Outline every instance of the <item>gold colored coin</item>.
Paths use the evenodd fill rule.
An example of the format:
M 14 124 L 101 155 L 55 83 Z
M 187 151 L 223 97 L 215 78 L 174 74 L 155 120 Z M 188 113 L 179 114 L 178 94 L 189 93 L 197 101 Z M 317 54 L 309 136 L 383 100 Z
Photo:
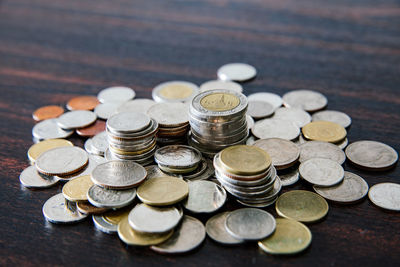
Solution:
M 36 160 L 42 153 L 54 148 L 68 146 L 73 146 L 73 143 L 67 140 L 63 139 L 48 139 L 43 141 L 42 141 L 31 146 L 27 152 L 28 158 L 32 163 L 36 161 Z
M 176 203 L 182 200 L 187 196 L 189 192 L 189 188 L 187 183 L 180 178 L 164 177 L 160 177 L 160 178 L 148 180 L 138 187 L 137 191 L 137 195 L 140 200 L 144 203 L 149 205 L 160 206 L 171 205 Z
M 346 137 L 347 133 L 344 127 L 338 124 L 333 122 L 323 121 L 314 121 L 316 122 L 311 122 L 307 124 L 302 128 L 302 132 L 305 137 L 310 140 L 317 141 L 322 141 L 334 143 L 340 142 L 342 140 Z
M 328 204 L 324 198 L 315 193 L 309 191 L 301 190 L 295 190 L 284 193 L 280 196 L 276 202 L 276 210 L 279 215 L 286 218 L 291 219 L 302 222 L 309 223 L 316 222 L 325 217 L 328 212 L 329 208 Z
M 200 101 L 200 105 L 204 108 L 211 111 L 220 111 L 218 112 L 231 110 L 237 107 L 240 103 L 240 99 L 236 96 L 232 94 L 226 93 L 215 93 L 204 96 Z
M 72 201 L 87 201 L 87 193 L 90 187 L 94 185 L 94 184 L 91 179 L 91 175 L 85 175 L 73 179 L 69 181 L 63 186 L 62 191 L 63 195 L 67 200 Z
M 127 155 L 132 155 L 132 156 L 136 155 L 140 155 L 145 153 L 151 150 L 155 147 L 156 143 L 156 141 L 154 141 L 148 148 L 138 151 L 126 151 L 116 148 L 112 147 L 112 150 L 117 152 L 118 154 Z
M 131 210 L 131 207 L 128 208 L 120 209 L 107 212 L 103 216 L 106 221 L 112 224 L 113 224 L 117 225 L 122 219 L 128 216 Z
M 182 99 L 190 97 L 193 93 L 193 89 L 190 87 L 186 85 L 180 84 L 171 84 L 164 87 L 164 88 L 160 90 L 159 94 L 163 97 L 169 99 Z
M 255 175 L 260 173 L 266 170 L 270 167 L 271 163 L 271 159 L 269 155 L 263 150 L 259 148 L 254 146 L 242 145 L 236 145 L 227 148 L 221 151 L 220 157 L 220 161 L 223 168 L 227 171 L 233 174 L 240 175 Z
M 141 233 L 136 231 L 131 228 L 128 221 L 128 217 L 127 216 L 122 219 L 118 225 L 118 235 L 121 240 L 125 243 L 129 245 L 142 246 L 147 246 L 159 244 L 165 241 L 171 237 L 173 233 L 173 229 L 165 233 L 159 234 L 149 234 Z
M 297 221 L 283 218 L 276 218 L 276 230 L 272 235 L 267 238 L 263 240 L 258 242 L 259 247 L 268 253 L 273 254 L 280 254 L 285 255 L 298 253 L 306 249 L 310 245 L 312 240 L 312 236 L 311 232 L 307 226 Z

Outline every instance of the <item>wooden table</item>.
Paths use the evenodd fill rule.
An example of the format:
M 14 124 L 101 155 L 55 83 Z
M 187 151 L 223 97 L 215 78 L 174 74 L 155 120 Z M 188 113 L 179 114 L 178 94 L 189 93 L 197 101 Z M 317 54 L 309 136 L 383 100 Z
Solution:
M 34 124 L 31 114 L 38 107 L 49 104 L 65 104 L 73 95 L 96 94 L 100 89 L 113 85 L 126 85 L 135 89 L 138 97 L 150 97 L 152 87 L 166 80 L 187 80 L 198 84 L 215 78 L 218 67 L 229 62 L 247 62 L 257 67 L 258 75 L 254 81 L 244 84 L 245 94 L 266 91 L 282 94 L 292 89 L 307 88 L 318 90 L 329 98 L 329 109 L 344 111 L 352 117 L 353 123 L 348 135 L 350 142 L 363 139 L 383 141 L 399 151 L 400 107 L 399 87 L 400 83 L 400 9 L 398 1 L 311 0 L 183 1 L 152 0 L 142 1 L 116 0 L 112 1 L 72 0 L 2 0 L 0 4 L 0 141 L 1 182 L 0 197 L 0 265 L 139 265 L 226 266 L 269 265 L 370 265 L 393 266 L 400 263 L 400 214 L 387 212 L 372 205 L 368 199 L 354 205 L 344 206 L 330 203 L 330 211 L 325 221 L 309 226 L 313 235 L 313 245 L 302 254 L 291 257 L 271 256 L 260 251 L 255 242 L 236 247 L 223 247 L 207 239 L 198 251 L 182 256 L 161 256 L 145 248 L 126 247 L 117 237 L 104 234 L 95 230 L 90 219 L 77 225 L 60 226 L 47 223 L 42 214 L 42 205 L 48 198 L 61 191 L 61 185 L 47 190 L 27 190 L 19 184 L 18 175 L 28 165 L 26 152 L 32 143 L 31 129 Z M 380 182 L 399 182 L 400 168 L 378 173 L 359 171 L 347 163 L 343 167 L 364 177 L 371 186 Z M 301 188 L 312 189 L 302 182 L 283 191 Z M 232 199 L 225 209 L 230 210 L 240 207 Z M 83 141 L 74 136 L 73 141 L 80 146 Z M 274 207 L 265 209 L 275 215 Z

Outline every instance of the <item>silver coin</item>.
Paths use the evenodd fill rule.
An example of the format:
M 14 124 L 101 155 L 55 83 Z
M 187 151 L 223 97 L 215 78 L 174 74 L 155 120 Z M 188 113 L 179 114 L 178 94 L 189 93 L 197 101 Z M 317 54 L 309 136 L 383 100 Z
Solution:
M 348 143 L 348 138 L 345 138 L 345 139 L 338 143 L 333 143 L 336 145 L 341 149 L 343 150 L 347 147 Z
M 205 159 L 206 165 L 206 170 L 202 173 L 195 177 L 191 178 L 190 177 L 190 181 L 203 180 L 209 179 L 210 177 L 214 176 L 215 172 L 212 161 L 208 159 Z M 188 179 L 184 177 L 185 181 L 186 180 Z
M 92 171 L 91 176 L 92 180 L 94 183 L 103 187 L 114 189 L 121 189 L 130 188 L 138 185 L 144 181 L 146 177 L 147 173 L 145 169 L 140 164 L 133 162 L 129 161 L 109 161 L 99 165 Z
M 317 141 L 308 141 L 300 146 L 300 157 L 299 161 L 304 162 L 310 159 L 315 158 L 323 158 L 333 160 L 341 165 L 346 161 L 346 156 L 344 152 L 336 145 L 327 142 Z
M 75 223 L 81 221 L 87 217 L 87 215 L 83 214 L 76 210 L 76 205 L 71 203 L 71 204 L 67 209 L 66 205 L 66 201 L 62 193 L 60 193 L 54 196 L 53 196 L 47 200 L 43 206 L 42 210 L 43 214 L 47 221 L 54 223 L 66 224 L 67 223 Z
M 198 150 L 194 148 L 189 146 L 179 145 L 170 145 L 157 149 L 154 156 L 157 163 L 170 168 L 187 168 L 195 166 L 200 163 L 202 159 L 202 155 Z
M 206 231 L 208 236 L 215 241 L 222 244 L 227 245 L 232 245 L 239 244 L 243 243 L 243 240 L 237 239 L 231 236 L 227 231 L 225 227 L 226 217 L 228 216 L 229 212 L 225 212 L 212 216 L 206 223 Z
M 114 114 L 115 114 L 118 108 L 122 103 L 120 102 L 106 102 L 108 103 L 104 103 L 97 105 L 95 109 L 94 108 L 94 112 L 97 116 L 97 117 L 101 119 L 106 120 L 112 116 Z
M 107 129 L 112 130 L 110 131 L 121 133 L 125 133 L 138 132 L 143 130 L 149 126 L 151 122 L 150 118 L 146 115 L 142 113 L 128 112 L 124 112 L 122 113 L 118 113 L 110 117 L 107 121 Z
M 60 138 L 66 138 L 72 135 L 75 132 L 72 130 L 65 130 L 59 127 L 57 123 L 57 119 L 48 119 L 40 122 L 35 125 L 32 129 L 32 134 L 34 138 L 38 139 L 38 141 L 42 140 Z
M 108 146 L 107 133 L 104 131 L 97 134 L 93 137 L 91 139 L 91 147 L 92 151 L 94 151 L 96 155 L 104 155 L 105 150 L 109 147 Z
M 158 234 L 167 232 L 175 228 L 178 224 L 183 216 L 183 212 L 175 207 L 154 207 L 144 204 L 138 204 L 130 211 L 128 218 L 130 226 L 136 231 L 144 233 L 154 234 Z
M 314 191 L 326 199 L 336 202 L 343 203 L 353 203 L 363 198 L 367 195 L 369 187 L 367 183 L 364 179 L 357 175 L 353 173 L 345 171 L 344 174 L 344 178 L 342 182 L 334 186 L 330 187 L 325 187 L 313 186 Z
M 171 176 L 162 172 L 161 169 L 156 165 L 149 165 L 151 166 L 146 166 L 145 168 L 147 172 L 147 178 L 146 176 L 147 181 L 149 179 L 160 177 Z
M 248 130 L 249 130 L 253 127 L 255 122 L 253 118 L 251 116 L 247 115 L 246 116 L 246 121 Z
M 200 92 L 208 91 L 210 90 L 221 89 L 230 90 L 241 93 L 243 92 L 243 87 L 238 83 L 230 81 L 213 80 L 203 83 L 200 87 Z
M 249 97 L 247 97 L 249 101 L 255 100 L 268 102 L 269 103 L 276 109 L 280 107 L 281 107 L 283 102 L 281 97 L 278 95 L 273 93 L 265 92 L 260 92 L 258 93 L 254 93 L 247 96 Z
M 378 183 L 371 187 L 369 191 L 368 196 L 372 203 L 381 208 L 388 210 L 396 211 L 400 211 L 400 184 L 394 183 L 390 183 Z
M 84 146 L 85 151 L 89 153 L 90 154 L 99 155 L 93 148 L 92 144 L 92 140 L 93 139 L 89 138 L 85 141 Z
M 153 99 L 157 102 L 186 102 L 191 100 L 199 91 L 199 87 L 195 84 L 185 81 L 168 81 L 158 85 L 153 89 L 152 94 Z
M 263 210 L 254 208 L 244 208 L 233 211 L 227 216 L 225 226 L 229 234 L 238 239 L 246 240 L 251 241 L 255 241 L 263 239 L 267 237 L 272 234 L 275 230 L 276 226 L 276 222 L 274 217 L 269 213 Z
M 89 160 L 87 166 L 83 169 L 82 170 L 67 176 L 68 177 L 63 177 L 53 176 L 62 181 L 68 181 L 70 180 L 81 176 L 90 175 L 97 165 L 106 162 L 106 159 L 100 156 L 96 155 L 89 155 Z
M 263 101 L 255 100 L 248 101 L 248 103 L 247 115 L 249 115 L 255 119 L 260 119 L 268 117 L 274 114 L 275 109 L 274 108 L 270 103 Z
M 220 80 L 227 81 L 237 81 L 241 82 L 249 80 L 255 77 L 257 73 L 256 69 L 252 66 L 248 64 L 242 63 L 230 63 L 220 67 L 217 72 L 218 77 Z
M 117 233 L 118 225 L 113 224 L 104 219 L 103 215 L 92 215 L 92 219 L 96 228 L 101 231 L 108 234 L 113 234 Z
M 336 162 L 328 159 L 320 158 L 312 158 L 300 164 L 299 169 L 300 176 L 305 180 L 310 183 L 318 186 L 327 187 L 335 185 L 343 181 L 344 175 L 344 171 L 342 166 Z
M 128 101 L 132 99 L 136 96 L 136 94 L 134 90 L 128 87 L 117 86 L 115 87 L 110 87 L 102 90 L 98 93 L 97 97 L 101 103 L 112 102 L 124 102 Z
M 223 206 L 225 202 L 227 197 L 226 192 L 222 187 L 210 181 L 198 180 L 200 181 L 192 181 L 188 183 L 189 187 L 189 194 L 187 198 L 183 203 L 184 207 L 191 212 L 196 213 L 210 213 L 214 212 Z
M 47 188 L 52 186 L 58 183 L 59 181 L 56 177 L 52 176 L 46 176 L 41 174 L 37 171 L 35 166 L 30 166 L 28 167 L 22 171 L 19 177 L 21 183 L 24 187 L 31 188 Z
M 119 106 L 116 111 L 116 113 L 127 112 L 131 112 L 147 114 L 148 109 L 152 106 L 156 104 L 156 102 L 150 99 L 147 99 L 139 98 L 124 103 Z
M 264 208 L 273 205 L 276 201 L 278 197 L 274 197 L 276 198 L 272 198 L 272 200 L 268 200 L 264 202 L 255 203 L 249 202 L 244 201 L 239 199 L 236 200 L 238 203 L 243 205 L 247 207 L 256 208 Z
M 291 121 L 301 128 L 307 124 L 311 122 L 311 117 L 307 112 L 302 109 L 296 108 L 289 108 L 281 107 L 283 108 L 278 108 L 275 112 L 272 118 L 277 119 Z
M 282 184 L 282 186 L 290 186 L 296 183 L 299 179 L 299 173 L 297 168 L 295 168 L 295 169 L 287 171 L 286 170 L 282 173 L 278 173 L 280 179 Z
M 57 123 L 59 127 L 69 130 L 70 129 L 82 128 L 90 125 L 96 121 L 97 117 L 95 113 L 91 111 L 83 110 L 73 110 L 75 111 L 70 111 L 63 114 L 57 119 Z
M 97 207 L 106 208 L 121 208 L 127 206 L 133 202 L 136 196 L 136 190 L 135 188 L 124 190 L 118 190 L 106 189 L 96 185 L 93 185 L 88 191 L 88 199 L 91 204 Z
M 246 141 L 246 145 L 252 145 L 258 140 L 253 136 L 249 136 L 251 137 L 248 137 Z
M 299 127 L 292 122 L 283 120 L 271 119 L 265 119 L 255 123 L 255 124 L 251 130 L 254 136 L 260 139 L 275 138 L 280 138 L 290 140 L 296 139 L 300 135 L 300 131 Z
M 315 91 L 309 90 L 295 90 L 287 93 L 283 96 L 283 104 L 287 107 L 300 108 L 306 111 L 311 112 L 317 111 L 322 109 L 326 106 L 328 102 L 326 97 L 320 93 Z
M 189 119 L 188 110 L 188 105 L 181 103 L 159 103 L 149 108 L 147 115 L 157 121 L 160 126 L 169 127 L 177 126 L 188 123 Z
M 347 157 L 352 163 L 361 168 L 369 170 L 376 170 L 374 171 L 382 170 L 386 170 L 394 166 L 398 159 L 398 153 L 391 147 L 383 143 L 375 141 L 359 141 L 349 144 L 345 151 Z
M 312 116 L 312 121 L 328 121 L 336 123 L 344 127 L 345 128 L 349 127 L 351 124 L 351 119 L 348 115 L 344 113 L 339 111 L 329 110 L 325 110 L 314 113 Z
M 196 248 L 204 241 L 206 234 L 205 228 L 203 224 L 197 219 L 190 216 L 184 215 L 182 221 L 182 222 L 178 228 L 168 240 L 158 245 L 154 245 L 150 247 L 153 251 L 165 254 L 179 254 L 188 252 Z
M 52 149 L 42 153 L 36 160 L 36 167 L 38 171 L 44 174 L 49 175 L 67 175 L 74 172 L 78 171 L 87 165 L 88 161 L 88 155 L 86 151 L 78 147 L 73 146 L 71 147 L 60 147 Z

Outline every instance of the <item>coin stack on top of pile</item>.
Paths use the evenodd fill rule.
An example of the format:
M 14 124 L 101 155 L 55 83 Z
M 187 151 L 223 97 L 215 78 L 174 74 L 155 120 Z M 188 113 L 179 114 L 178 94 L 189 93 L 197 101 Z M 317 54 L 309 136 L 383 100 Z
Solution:
M 206 91 L 195 96 L 192 102 L 189 110 L 191 133 L 189 140 L 189 144 L 199 150 L 204 154 L 211 157 L 223 149 L 231 146 L 245 143 L 248 133 L 246 118 L 246 112 L 248 104 L 247 99 L 243 94 L 229 90 L 219 90 L 214 90 Z
M 158 123 L 143 113 L 127 112 L 122 112 L 114 115 L 107 120 L 107 125 L 106 129 L 108 136 L 109 147 L 104 156 L 109 160 L 115 159 L 118 160 L 131 160 L 143 165 L 151 164 L 153 161 L 153 156 L 156 149 L 156 136 L 158 129 Z
M 276 200 L 281 188 L 281 183 L 279 178 L 276 174 L 276 170 L 272 164 L 270 156 L 263 150 L 254 146 L 240 145 L 236 145 L 223 150 L 214 157 L 214 161 L 215 173 L 218 180 L 230 194 L 236 197 L 241 204 L 254 207 L 264 207 L 273 204 Z

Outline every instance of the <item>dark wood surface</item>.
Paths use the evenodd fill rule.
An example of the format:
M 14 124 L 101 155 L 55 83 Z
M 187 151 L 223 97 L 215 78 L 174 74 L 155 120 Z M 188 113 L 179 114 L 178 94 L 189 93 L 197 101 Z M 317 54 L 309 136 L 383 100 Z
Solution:
M 354 119 L 349 134 L 349 141 L 365 139 L 382 141 L 399 151 L 400 113 L 400 2 L 395 0 L 247 0 L 170 1 L 88 0 L 2 0 L 0 4 L 0 163 L 0 237 L 0 265 L 165 265 L 202 266 L 292 265 L 296 264 L 320 266 L 367 265 L 394 266 L 400 264 L 400 214 L 385 211 L 373 206 L 368 199 L 357 204 L 346 206 L 331 204 L 329 214 L 324 221 L 310 226 L 313 236 L 312 246 L 302 254 L 292 257 L 278 257 L 265 254 L 253 242 L 234 248 L 220 246 L 208 239 L 196 252 L 176 257 L 159 255 L 145 248 L 126 247 L 117 237 L 104 234 L 95 230 L 90 219 L 77 225 L 59 226 L 47 223 L 42 215 L 42 205 L 48 198 L 61 191 L 61 185 L 47 190 L 28 190 L 19 185 L 18 175 L 28 165 L 26 152 L 32 143 L 31 129 L 34 124 L 31 114 L 38 107 L 49 104 L 65 104 L 73 95 L 96 94 L 100 89 L 113 85 L 126 85 L 135 89 L 138 97 L 151 97 L 151 88 L 160 82 L 170 80 L 188 80 L 198 84 L 216 77 L 217 67 L 229 62 L 247 62 L 257 67 L 258 75 L 254 81 L 244 84 L 246 94 L 261 91 L 268 91 L 280 94 L 299 88 L 311 88 L 321 92 L 329 98 L 328 108 L 346 112 Z M 380 182 L 399 182 L 399 167 L 380 173 L 360 171 L 345 163 L 345 169 L 357 173 L 366 179 L 370 186 Z M 312 189 L 301 182 L 292 188 Z M 240 207 L 232 202 L 225 209 L 229 210 Z M 274 208 L 265 209 L 276 216 Z M 81 145 L 82 141 L 74 137 L 74 142 Z

